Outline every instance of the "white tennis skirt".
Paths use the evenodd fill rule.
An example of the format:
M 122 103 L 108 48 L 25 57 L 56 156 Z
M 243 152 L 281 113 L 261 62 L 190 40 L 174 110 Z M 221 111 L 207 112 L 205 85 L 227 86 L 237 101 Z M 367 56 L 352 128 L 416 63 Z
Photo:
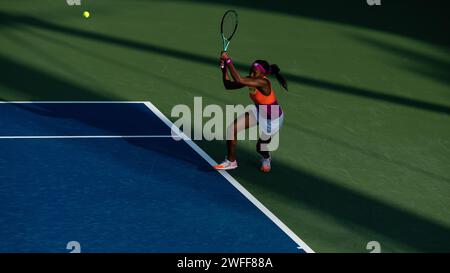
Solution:
M 284 117 L 284 113 L 281 113 L 281 115 L 273 115 L 272 118 L 267 118 L 267 115 L 262 111 L 258 111 L 257 107 L 256 106 L 251 108 L 250 114 L 252 114 L 257 121 L 257 123 L 259 127 L 260 132 L 261 132 L 267 136 L 272 136 L 276 134 L 281 128 L 283 124 Z

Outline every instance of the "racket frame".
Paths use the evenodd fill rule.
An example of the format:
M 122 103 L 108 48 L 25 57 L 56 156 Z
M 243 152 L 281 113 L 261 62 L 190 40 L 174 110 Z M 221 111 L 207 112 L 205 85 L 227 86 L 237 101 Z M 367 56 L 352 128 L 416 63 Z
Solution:
M 235 34 L 237 29 L 238 23 L 238 15 L 236 11 L 234 10 L 227 10 L 224 14 L 221 21 L 221 28 L 220 30 L 223 43 L 223 51 L 225 52 L 227 51 L 231 40 Z M 225 37 L 223 33 L 223 28 L 224 20 L 228 13 L 230 13 L 230 12 L 235 14 L 236 21 L 235 26 L 233 32 L 229 38 Z

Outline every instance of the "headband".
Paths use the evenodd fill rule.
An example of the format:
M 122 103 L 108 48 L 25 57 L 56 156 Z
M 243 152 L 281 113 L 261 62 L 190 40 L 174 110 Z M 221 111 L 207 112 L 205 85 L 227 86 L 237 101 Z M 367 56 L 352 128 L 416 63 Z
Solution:
M 262 65 L 256 62 L 255 61 L 252 65 L 255 69 L 260 71 L 261 72 L 265 74 L 270 74 L 271 72 L 269 67 L 269 69 L 267 72 Z

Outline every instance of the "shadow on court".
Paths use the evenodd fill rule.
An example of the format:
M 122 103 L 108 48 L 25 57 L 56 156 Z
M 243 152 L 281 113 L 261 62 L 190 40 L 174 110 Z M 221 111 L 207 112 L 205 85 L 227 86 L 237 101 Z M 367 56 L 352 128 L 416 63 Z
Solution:
M 393 44 L 386 41 L 382 41 L 368 37 L 359 35 L 351 34 L 350 37 L 358 42 L 363 44 L 368 47 L 373 47 L 388 52 L 399 59 L 405 59 L 414 63 L 416 65 L 393 64 L 420 75 L 424 75 L 432 79 L 442 83 L 450 87 L 450 64 L 448 61 L 434 57 L 426 55 L 417 51 Z
M 382 154 L 355 146 L 355 145 L 345 141 L 336 139 L 336 138 L 317 132 L 309 128 L 300 125 L 296 123 L 293 123 L 288 126 L 300 132 L 314 137 L 323 140 L 333 143 L 338 146 L 363 154 L 374 159 L 393 164 L 402 168 L 405 168 L 413 172 L 421 173 L 421 174 L 433 179 L 444 181 L 450 183 L 450 178 L 446 177 L 430 172 L 425 169 L 420 168 L 403 162 L 392 159 Z
M 23 25 L 39 28 L 84 38 L 105 43 L 114 44 L 136 50 L 161 54 L 170 57 L 193 62 L 217 66 L 217 59 L 199 54 L 187 52 L 175 49 L 170 49 L 151 44 L 102 34 L 59 25 L 40 19 L 31 16 L 15 15 L 0 11 L 0 26 L 19 27 Z M 442 104 L 432 103 L 390 94 L 386 91 L 382 92 L 365 88 L 361 88 L 309 78 L 309 77 L 286 73 L 285 76 L 288 81 L 292 81 L 301 84 L 319 88 L 324 91 L 340 93 L 394 104 L 443 114 L 450 115 L 450 107 Z M 238 68 L 248 70 L 247 65 L 242 63 L 236 63 Z
M 193 2 L 224 5 L 229 8 L 245 8 L 264 11 L 272 13 L 281 13 L 286 15 L 299 16 L 331 22 L 356 26 L 420 40 L 443 46 L 450 46 L 450 36 L 447 34 L 450 23 L 450 18 L 448 14 L 450 3 L 444 0 L 431 1 L 411 0 L 399 0 L 395 1 L 381 0 L 381 6 L 369 6 L 366 0 L 354 0 L 340 1 L 318 0 L 299 0 L 295 1 L 287 0 L 248 0 L 244 1 L 238 0 L 171 0 L 177 2 Z
M 366 195 L 339 186 L 331 180 L 316 176 L 305 170 L 298 169 L 279 162 L 270 175 L 262 174 L 256 171 L 254 166 L 243 160 L 241 167 L 234 175 L 252 182 L 256 186 L 265 188 L 269 191 L 281 195 L 294 204 L 300 204 L 325 214 L 339 222 L 364 228 L 390 238 L 395 241 L 421 251 L 447 251 L 450 244 L 450 229 L 444 226 L 412 213 L 384 203 Z M 0 85 L 16 92 L 25 94 L 35 100 L 71 100 L 75 99 L 94 100 L 121 100 L 117 97 L 105 97 L 92 90 L 68 82 L 46 73 L 16 62 L 5 56 L 0 54 Z M 205 168 L 204 162 L 193 162 L 192 158 L 180 156 L 173 152 L 168 153 L 165 147 L 148 147 L 132 140 L 128 140 L 131 144 L 190 162 L 200 168 Z M 223 154 L 224 143 L 217 142 L 201 142 L 202 146 L 214 154 Z M 40 115 L 48 115 L 57 118 L 73 118 L 73 116 L 66 116 L 56 115 L 44 107 L 38 110 L 27 107 L 25 109 Z M 114 130 L 99 122 L 94 122 L 89 118 L 78 120 L 89 125 L 107 130 Z M 240 157 L 249 160 L 256 157 L 253 152 L 239 150 Z M 123 162 L 133 168 L 133 162 Z
M 257 161 L 258 155 L 254 152 L 239 149 L 240 167 L 234 171 L 230 172 L 233 176 L 245 179 L 258 188 L 264 188 L 272 193 L 277 194 L 289 199 L 289 203 L 295 208 L 295 204 L 304 205 L 313 210 L 322 212 L 333 218 L 336 222 L 351 226 L 361 227 L 413 248 L 418 251 L 431 252 L 440 252 L 449 251 L 448 246 L 450 242 L 450 229 L 443 225 L 433 222 L 418 215 L 413 214 L 400 208 L 384 203 L 372 197 L 339 186 L 331 180 L 313 174 L 304 169 L 294 168 L 284 163 L 274 162 L 274 167 L 270 175 L 258 171 Z M 203 141 L 200 146 L 215 154 L 224 154 L 225 143 L 220 144 L 216 142 L 212 143 Z
M 176 81 L 169 77 L 161 75 L 123 61 L 104 55 L 95 54 L 87 49 L 54 37 L 28 29 L 23 29 L 25 33 L 39 38 L 43 41 L 51 42 L 62 47 L 69 48 L 78 52 L 83 55 L 103 61 L 121 68 L 125 68 L 131 72 L 143 75 L 164 83 L 175 87 L 182 92 L 189 92 L 193 96 L 198 96 L 202 94 L 210 98 L 214 98 L 218 101 L 222 101 L 227 103 L 227 99 L 229 104 L 232 104 L 233 98 L 224 98 L 213 94 L 208 90 L 196 88 Z M 78 77 L 82 77 L 86 78 L 91 82 L 100 85 L 94 76 L 84 73 L 78 69 L 75 69 L 64 64 L 57 58 L 45 51 L 34 46 L 27 45 L 25 40 L 11 33 L 6 33 L 5 37 L 6 37 L 26 47 L 30 51 L 34 51 L 35 54 L 45 58 L 50 61 L 61 70 L 65 70 Z M 81 94 L 83 99 L 84 94 Z
M 54 100 L 68 101 L 79 100 L 108 101 L 121 100 L 120 98 L 111 96 L 105 97 L 94 91 L 56 77 L 49 74 L 16 62 L 0 54 L 0 87 L 2 86 L 19 93 L 25 94 L 33 100 L 40 101 L 56 101 Z M 115 130 L 116 126 L 114 121 L 110 121 L 99 119 L 78 113 L 68 112 L 65 114 L 61 112 L 55 112 L 51 109 L 46 108 L 44 105 L 35 105 L 17 104 L 16 106 L 34 113 L 40 115 L 61 119 L 76 119 L 94 128 L 100 128 L 109 132 L 113 135 L 119 135 Z M 205 164 L 200 164 L 188 156 L 175 154 L 169 151 L 164 147 L 151 145 L 147 145 L 138 139 L 126 139 L 129 143 L 140 146 L 140 147 L 168 155 L 183 160 L 200 168 L 204 168 Z M 147 116 L 151 110 L 144 108 L 136 111 L 142 111 L 142 116 Z M 116 122 L 129 122 L 129 120 L 124 120 Z M 134 126 L 138 127 L 139 123 Z

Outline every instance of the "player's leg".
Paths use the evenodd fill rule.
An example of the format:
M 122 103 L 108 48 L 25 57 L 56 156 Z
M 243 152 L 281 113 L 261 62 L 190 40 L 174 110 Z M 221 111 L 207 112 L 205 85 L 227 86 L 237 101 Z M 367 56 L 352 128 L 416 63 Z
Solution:
M 256 149 L 258 153 L 262 156 L 260 170 L 264 172 L 269 172 L 271 169 L 271 157 L 270 152 L 264 149 L 262 149 L 262 147 L 264 144 L 268 144 L 271 142 L 271 138 L 269 137 L 262 137 L 264 138 L 259 138 L 256 145 Z
M 272 116 L 270 120 L 263 116 L 260 116 L 258 120 L 260 128 L 260 137 L 257 142 L 256 147 L 257 152 L 262 156 L 261 162 L 262 164 L 260 170 L 264 172 L 269 172 L 271 169 L 271 157 L 268 146 L 273 139 L 276 142 L 272 146 L 274 149 L 274 145 L 278 146 L 279 137 L 277 134 L 281 128 L 283 123 L 284 118 L 283 113 L 277 118 L 278 111 L 274 111 L 276 112 L 272 112 Z M 270 111 L 278 110 L 276 108 Z
M 269 144 L 271 142 L 271 138 L 269 137 L 268 139 L 264 140 L 260 138 L 258 140 L 256 145 L 256 149 L 259 154 L 265 159 L 271 158 L 270 157 L 270 152 L 265 150 L 262 150 L 261 146 L 263 145 L 261 144 Z
M 236 154 L 237 138 L 237 134 L 241 131 L 256 125 L 256 121 L 255 116 L 247 112 L 238 117 L 234 121 L 227 129 L 227 156 L 225 161 L 214 167 L 217 169 L 232 169 L 237 168 Z
M 230 161 L 235 161 L 236 159 L 237 134 L 241 131 L 246 129 L 250 127 L 250 117 L 249 113 L 244 113 L 244 114 L 235 119 L 232 125 L 229 126 L 227 130 L 227 148 L 228 154 L 227 159 Z

